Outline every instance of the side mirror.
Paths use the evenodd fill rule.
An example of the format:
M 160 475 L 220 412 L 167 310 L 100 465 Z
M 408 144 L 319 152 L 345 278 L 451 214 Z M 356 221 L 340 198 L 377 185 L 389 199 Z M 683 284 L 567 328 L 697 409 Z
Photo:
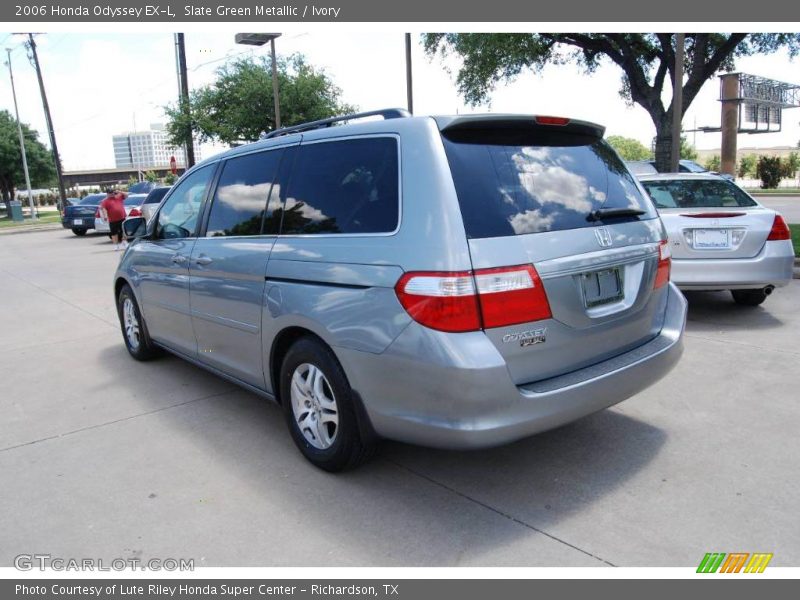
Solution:
M 147 224 L 144 217 L 133 217 L 125 220 L 123 224 L 123 230 L 127 240 L 143 237 L 147 234 Z

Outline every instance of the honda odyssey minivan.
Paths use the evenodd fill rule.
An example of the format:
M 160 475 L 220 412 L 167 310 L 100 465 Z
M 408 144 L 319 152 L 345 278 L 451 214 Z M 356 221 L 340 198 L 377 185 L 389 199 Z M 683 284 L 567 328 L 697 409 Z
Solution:
M 132 241 L 115 274 L 114 292 L 125 342 L 132 357 L 144 361 L 164 349 L 281 404 L 291 435 L 304 456 L 318 467 L 335 472 L 362 463 L 380 438 L 459 450 L 495 446 L 561 425 L 629 398 L 666 375 L 680 357 L 687 302 L 670 280 L 670 256 L 665 231 L 651 201 L 603 137 L 601 126 L 563 118 L 510 115 L 413 117 L 399 108 L 313 122 L 275 131 L 261 141 L 228 151 L 194 166 L 169 191 L 152 220 L 128 219 L 124 228 Z

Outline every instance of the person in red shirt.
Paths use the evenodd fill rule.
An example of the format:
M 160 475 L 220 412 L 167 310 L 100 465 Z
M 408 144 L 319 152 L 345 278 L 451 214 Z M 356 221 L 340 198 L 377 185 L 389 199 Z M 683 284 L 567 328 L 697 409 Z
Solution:
M 110 233 L 112 239 L 115 243 L 115 250 L 119 250 L 121 244 L 123 249 L 127 247 L 127 243 L 123 239 L 123 234 L 122 225 L 126 217 L 126 213 L 124 205 L 125 194 L 115 189 L 109 189 L 107 192 L 108 196 L 100 203 L 100 209 L 101 217 L 109 223 Z

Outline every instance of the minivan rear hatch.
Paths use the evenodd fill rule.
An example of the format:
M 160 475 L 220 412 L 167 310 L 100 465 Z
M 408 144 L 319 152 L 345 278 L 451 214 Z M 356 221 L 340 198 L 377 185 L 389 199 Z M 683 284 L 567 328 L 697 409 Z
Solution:
M 526 117 L 494 115 L 487 117 L 458 117 L 437 119 L 461 209 L 476 279 L 494 279 L 501 290 L 506 268 L 533 266 L 530 277 L 533 287 L 541 286 L 550 312 L 540 319 L 515 322 L 516 303 L 498 303 L 511 325 L 492 326 L 484 315 L 484 331 L 505 359 L 514 382 L 520 385 L 553 377 L 601 362 L 641 345 L 656 336 L 662 327 L 666 306 L 664 258 L 669 249 L 655 207 L 612 148 L 602 140 L 603 128 L 594 124 L 551 117 Z

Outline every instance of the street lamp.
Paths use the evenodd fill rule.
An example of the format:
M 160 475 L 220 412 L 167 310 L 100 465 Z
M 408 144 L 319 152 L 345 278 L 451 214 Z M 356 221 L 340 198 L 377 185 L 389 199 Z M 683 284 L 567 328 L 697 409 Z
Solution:
M 281 128 L 280 110 L 278 80 L 276 60 L 275 39 L 281 35 L 280 33 L 239 33 L 235 35 L 235 43 L 246 45 L 262 46 L 269 42 L 271 47 L 272 73 L 272 81 L 274 102 L 275 118 L 275 129 Z
M 34 221 L 37 219 L 32 192 L 25 147 L 23 131 L 20 122 L 16 95 L 11 60 L 11 49 L 7 47 L 7 63 L 9 70 L 12 92 L 19 137 L 20 149 L 22 158 L 23 168 L 26 183 L 29 206 L 31 214 L 31 220 Z

